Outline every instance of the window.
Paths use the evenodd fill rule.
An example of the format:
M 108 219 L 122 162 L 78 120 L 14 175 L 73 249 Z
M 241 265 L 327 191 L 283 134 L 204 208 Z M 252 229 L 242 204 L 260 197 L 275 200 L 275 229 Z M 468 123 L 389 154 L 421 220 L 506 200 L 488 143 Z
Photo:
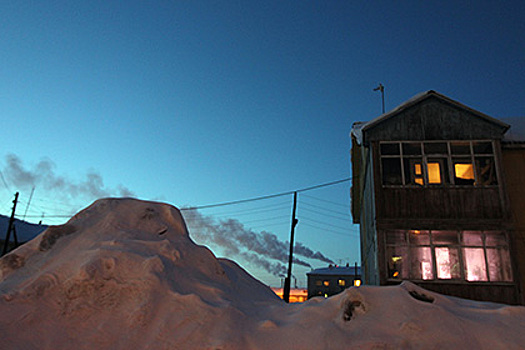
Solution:
M 330 285 L 330 282 L 326 280 L 324 282 L 323 280 L 323 284 L 326 288 L 327 287 Z
M 406 279 L 419 280 L 462 280 L 470 282 L 512 282 L 511 264 L 507 238 L 504 232 L 498 231 L 460 231 L 418 230 L 393 230 L 385 232 L 386 246 L 387 273 L 389 279 L 400 280 Z
M 345 287 L 344 286 L 346 285 L 346 281 L 343 279 L 339 279 L 338 282 L 339 286 Z
M 428 142 L 381 142 L 380 147 L 382 182 L 384 186 L 435 186 L 444 185 L 467 186 L 490 186 L 497 185 L 497 177 L 492 141 L 430 141 Z

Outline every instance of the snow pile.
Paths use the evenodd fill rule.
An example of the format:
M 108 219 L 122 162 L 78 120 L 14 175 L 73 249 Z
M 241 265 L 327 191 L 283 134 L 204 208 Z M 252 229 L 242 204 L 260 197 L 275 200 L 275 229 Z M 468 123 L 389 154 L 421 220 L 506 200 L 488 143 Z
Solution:
M 0 328 L 2 332 L 2 348 L 13 349 L 292 349 L 386 348 L 463 347 L 517 349 L 525 345 L 525 308 L 460 300 L 425 291 L 410 283 L 392 287 L 369 287 L 353 288 L 328 300 L 315 298 L 303 304 L 285 304 L 267 287 L 253 278 L 232 261 L 217 258 L 206 248 L 195 244 L 190 238 L 179 211 L 170 205 L 127 199 L 104 199 L 96 202 L 61 226 L 52 226 L 30 242 L 0 259 Z

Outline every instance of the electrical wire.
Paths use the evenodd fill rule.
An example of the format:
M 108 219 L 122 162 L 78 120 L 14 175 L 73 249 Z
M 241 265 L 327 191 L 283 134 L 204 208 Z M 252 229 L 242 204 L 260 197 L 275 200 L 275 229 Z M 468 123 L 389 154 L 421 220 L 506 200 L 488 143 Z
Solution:
M 340 229 L 345 231 L 351 229 L 347 227 L 343 227 L 335 225 L 330 224 L 312 219 L 308 217 L 301 217 L 300 220 L 304 220 L 313 222 L 319 224 L 329 226 L 335 228 Z
M 192 207 L 181 208 L 180 211 L 188 210 L 205 209 L 238 204 L 256 201 L 269 199 L 294 194 L 295 192 L 299 193 L 313 190 L 346 182 L 351 180 L 353 178 L 346 178 L 330 182 L 317 185 L 293 191 L 288 191 L 275 194 L 257 197 L 246 199 L 212 204 Z
M 318 227 L 319 226 L 312 225 L 308 223 L 304 223 L 304 221 L 302 224 L 311 228 L 313 228 L 324 232 L 328 232 L 339 235 L 347 237 L 347 238 L 352 237 L 359 237 L 359 235 L 355 234 L 349 232 L 345 233 L 338 231 L 330 229 Z
M 328 203 L 342 207 L 347 208 L 348 208 L 349 204 L 348 205 L 346 204 L 339 203 L 327 200 L 318 198 L 310 195 L 304 194 L 303 195 L 303 196 L 309 198 L 320 201 Z
M 306 208 L 300 208 L 299 210 L 300 212 L 304 211 L 312 213 L 321 215 L 324 217 L 328 217 L 346 222 L 350 222 L 350 218 L 349 217 L 345 218 L 343 218 L 333 215 L 322 213 L 320 213 L 317 211 Z
M 308 203 L 303 201 L 301 204 L 302 205 L 313 208 L 317 210 L 318 210 L 330 213 L 331 214 L 336 214 L 341 217 L 342 217 L 346 220 L 348 220 L 350 217 L 350 212 L 342 212 L 329 209 Z
M 238 211 L 228 212 L 211 213 L 208 215 L 217 216 L 237 216 L 250 215 L 267 212 L 282 210 L 290 207 L 290 203 L 284 204 L 286 205 L 267 206 Z

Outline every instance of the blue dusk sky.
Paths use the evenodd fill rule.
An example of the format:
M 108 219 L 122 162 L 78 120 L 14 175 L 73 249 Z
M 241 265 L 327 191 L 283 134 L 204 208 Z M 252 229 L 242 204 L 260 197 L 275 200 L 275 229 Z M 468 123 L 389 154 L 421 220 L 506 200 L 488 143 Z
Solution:
M 380 83 L 384 85 L 387 111 L 425 90 L 435 90 L 495 118 L 525 117 L 525 2 L 521 1 L 235 1 L 19 1 L 3 2 L 0 13 L 0 114 L 5 125 L 0 131 L 3 147 L 0 156 L 0 213 L 9 216 L 15 191 L 21 192 L 16 214 L 30 221 L 57 225 L 66 221 L 67 217 L 101 197 L 126 196 L 166 202 L 179 207 L 207 205 L 286 192 L 351 177 L 349 133 L 353 122 L 370 120 L 381 114 L 381 96 L 372 90 Z M 299 194 L 296 241 L 340 264 L 360 262 L 358 228 L 350 222 L 349 181 Z M 222 228 L 229 218 L 251 237 L 275 237 L 281 246 L 289 239 L 292 195 L 259 201 L 198 211 L 211 227 Z M 234 259 L 263 282 L 279 287 L 280 277 L 261 264 L 263 260 L 283 269 L 284 260 L 248 250 L 240 241 L 237 250 L 210 239 L 199 241 L 197 231 L 194 239 L 209 246 L 216 255 Z M 293 266 L 300 287 L 305 285 L 307 266 Z M 328 262 L 313 258 L 299 257 L 314 268 L 324 267 Z

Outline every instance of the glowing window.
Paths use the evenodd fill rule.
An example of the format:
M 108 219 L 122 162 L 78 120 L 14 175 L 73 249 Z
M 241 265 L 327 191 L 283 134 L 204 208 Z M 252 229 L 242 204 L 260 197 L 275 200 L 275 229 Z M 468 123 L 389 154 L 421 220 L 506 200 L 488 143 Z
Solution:
M 340 278 L 338 282 L 339 286 L 345 286 L 346 282 L 345 280 L 341 279 Z
M 423 185 L 424 183 L 422 169 L 421 163 L 415 163 L 414 166 L 414 170 L 415 176 L 414 182 L 419 185 Z
M 465 275 L 466 280 L 471 281 L 487 281 L 485 254 L 483 248 L 463 248 L 463 254 L 465 262 Z
M 408 185 L 413 186 L 437 185 L 482 186 L 493 186 L 498 184 L 497 175 L 497 167 L 492 141 L 432 141 L 424 142 L 406 141 L 392 142 L 380 142 L 380 160 L 383 185 L 388 186 Z
M 446 247 L 436 247 L 435 250 L 436 259 L 437 277 L 440 279 L 455 279 L 460 278 L 459 257 L 458 251 L 456 248 Z
M 475 179 L 474 175 L 473 164 L 471 163 L 455 161 L 454 164 L 454 174 L 455 184 L 460 185 L 469 185 L 473 184 Z
M 428 178 L 429 184 L 439 184 L 442 182 L 441 179 L 441 172 L 440 163 L 436 162 L 431 163 L 430 161 L 427 165 L 428 173 Z
M 419 280 L 430 280 L 434 278 L 432 268 L 432 258 L 431 251 L 430 247 L 413 247 L 410 249 L 411 257 L 411 278 Z
M 329 281 L 323 281 L 323 285 L 327 287 L 331 284 L 330 283 Z
M 456 280 L 460 279 L 470 282 L 513 282 L 511 261 L 506 232 L 499 231 L 465 231 L 423 230 L 405 230 L 408 240 L 401 234 L 403 230 L 388 231 L 386 245 L 387 278 L 399 280 L 410 278 L 416 280 Z

